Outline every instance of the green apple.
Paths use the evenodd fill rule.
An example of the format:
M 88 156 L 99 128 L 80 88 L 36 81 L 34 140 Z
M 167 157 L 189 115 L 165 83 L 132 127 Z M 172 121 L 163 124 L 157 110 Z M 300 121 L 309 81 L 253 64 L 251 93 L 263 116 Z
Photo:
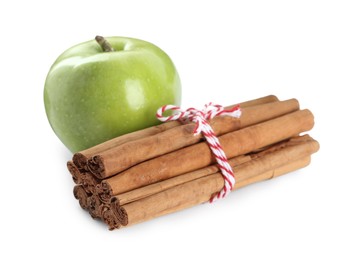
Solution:
M 124 134 L 158 124 L 160 123 L 155 117 L 157 109 L 166 104 L 180 105 L 181 97 L 181 86 L 179 76 L 173 62 L 166 53 L 156 46 L 148 42 L 132 38 L 118 37 L 109 37 L 105 39 L 97 35 L 96 40 L 81 43 L 71 48 L 60 55 L 50 69 L 46 79 L 44 91 L 44 100 L 47 117 L 53 130 L 59 138 L 70 151 L 75 152 L 86 149 L 102 142 Z

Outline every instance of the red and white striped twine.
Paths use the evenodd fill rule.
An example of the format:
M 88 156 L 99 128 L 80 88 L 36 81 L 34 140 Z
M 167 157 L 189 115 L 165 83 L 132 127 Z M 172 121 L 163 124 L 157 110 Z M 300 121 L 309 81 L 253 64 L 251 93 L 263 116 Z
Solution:
M 230 109 L 224 109 L 224 106 L 211 103 L 206 104 L 202 110 L 191 108 L 184 110 L 177 106 L 171 105 L 165 105 L 157 110 L 156 117 L 162 122 L 178 120 L 184 122 L 184 123 L 195 122 L 196 126 L 193 133 L 195 135 L 202 133 L 206 140 L 218 164 L 218 166 L 224 179 L 224 186 L 222 190 L 210 199 L 210 203 L 229 194 L 234 187 L 235 181 L 234 173 L 221 146 L 217 137 L 208 122 L 211 119 L 216 116 L 230 116 L 239 118 L 241 115 L 241 110 L 239 105 L 236 106 Z M 163 113 L 168 110 L 176 111 L 173 115 L 165 117 L 164 118 Z

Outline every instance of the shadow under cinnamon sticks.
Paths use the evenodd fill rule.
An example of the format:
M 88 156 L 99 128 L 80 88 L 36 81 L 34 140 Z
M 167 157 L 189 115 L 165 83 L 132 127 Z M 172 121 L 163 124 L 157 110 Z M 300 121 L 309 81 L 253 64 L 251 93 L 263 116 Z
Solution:
M 186 208 L 208 201 L 213 194 L 221 190 L 225 182 L 219 172 L 212 172 L 207 170 L 205 176 L 200 176 L 196 179 L 176 185 L 178 183 L 169 179 L 164 182 L 172 182 L 171 188 L 166 184 L 162 185 L 163 189 L 159 191 L 155 188 L 157 193 L 147 192 L 150 188 L 148 187 L 141 188 L 141 195 L 137 195 L 137 201 L 132 198 L 125 201 L 125 194 L 119 195 L 112 198 L 110 206 L 106 208 L 110 211 L 110 216 L 116 220 L 107 221 L 110 229 L 117 228 L 121 226 L 131 225 Z M 236 175 L 236 181 L 234 190 L 255 182 L 270 179 L 306 166 L 310 163 L 310 156 L 319 149 L 319 143 L 306 135 L 301 137 L 294 137 L 287 141 L 275 145 L 262 152 L 250 154 L 250 158 L 245 162 L 233 168 Z M 109 225 L 114 222 L 121 223 L 114 225 Z

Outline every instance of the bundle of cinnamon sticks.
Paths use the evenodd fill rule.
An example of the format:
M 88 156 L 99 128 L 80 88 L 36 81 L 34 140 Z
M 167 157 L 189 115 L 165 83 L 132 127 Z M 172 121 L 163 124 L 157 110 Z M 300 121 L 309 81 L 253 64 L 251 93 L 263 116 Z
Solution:
M 195 123 L 183 124 L 178 121 L 172 121 L 121 136 L 75 154 L 67 166 L 75 184 L 74 195 L 82 208 L 87 210 L 93 218 L 101 219 L 107 224 L 110 230 L 131 225 L 209 201 L 210 198 L 224 187 L 224 180 L 208 145 L 201 134 L 193 135 Z M 298 101 L 294 99 L 280 101 L 274 96 L 268 96 L 241 103 L 242 117 L 217 116 L 209 121 L 223 148 L 235 175 L 236 182 L 234 186 L 234 190 L 259 181 L 270 179 L 307 166 L 310 162 L 312 154 L 318 151 L 320 145 L 311 136 L 300 134 L 312 129 L 314 122 L 313 114 L 308 110 L 300 110 Z

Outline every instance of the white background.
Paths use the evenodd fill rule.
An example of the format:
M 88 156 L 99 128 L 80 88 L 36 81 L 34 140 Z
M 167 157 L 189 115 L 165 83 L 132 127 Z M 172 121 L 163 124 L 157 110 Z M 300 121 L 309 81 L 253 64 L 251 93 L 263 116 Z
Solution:
M 356 10 L 354 1 L 315 1 L 254 1 L 132 1 L 14 1 L 0 2 L 1 88 L 1 170 L 0 259 L 67 259 L 72 256 L 81 259 L 221 259 L 356 259 L 356 219 L 355 122 L 355 96 L 352 92 L 356 85 Z M 321 143 L 321 150 L 313 156 L 311 165 L 303 170 L 266 182 L 256 184 L 237 191 L 223 201 L 199 206 L 128 228 L 111 232 L 81 209 L 72 194 L 73 183 L 66 169 L 66 161 L 72 157 L 52 131 L 45 116 L 43 101 L 43 85 L 49 68 L 59 54 L 74 44 L 91 39 L 97 34 L 108 36 L 127 36 L 147 40 L 159 46 L 169 54 L 179 71 L 183 86 L 183 106 L 200 106 L 209 101 L 224 104 L 230 104 L 271 94 L 277 95 L 280 99 L 297 98 L 303 108 L 308 108 L 314 113 L 316 124 L 310 134 Z

